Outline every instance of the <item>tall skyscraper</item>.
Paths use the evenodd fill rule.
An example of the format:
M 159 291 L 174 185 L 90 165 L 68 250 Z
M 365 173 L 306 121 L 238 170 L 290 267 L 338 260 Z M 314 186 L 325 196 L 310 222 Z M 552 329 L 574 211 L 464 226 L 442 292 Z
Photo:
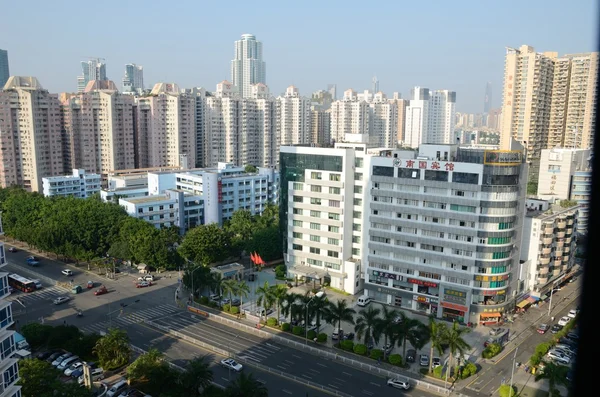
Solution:
M 32 192 L 42 192 L 42 177 L 60 175 L 64 173 L 63 154 L 61 142 L 61 119 L 60 104 L 57 96 L 49 93 L 41 85 L 35 77 L 29 77 L 11 76 L 5 85 L 5 90 L 0 92 L 0 159 L 0 187 L 7 187 L 13 185 L 19 185 Z
M 411 99 L 406 109 L 406 121 L 404 135 L 404 144 L 410 147 L 417 148 L 421 143 L 438 144 L 454 144 L 454 138 L 455 114 L 456 92 L 447 90 L 430 90 L 426 88 L 416 87 L 411 90 Z
M 373 94 L 377 94 L 379 91 L 380 90 L 379 85 L 379 81 L 375 75 L 372 80 L 372 88 Z
M 311 123 L 310 119 L 311 115 L 310 103 L 310 99 L 300 96 L 299 91 L 295 86 L 288 87 L 284 96 L 277 97 L 277 126 L 280 145 L 285 145 L 306 144 L 311 143 Z
M 144 90 L 143 75 L 143 67 L 135 64 L 125 64 L 125 74 L 122 81 L 123 85 L 123 93 L 141 94 Z
M 492 84 L 491 82 L 487 82 L 486 84 L 484 101 L 483 112 L 486 114 L 488 114 L 492 108 Z
M 106 64 L 101 62 L 102 58 L 93 58 L 89 60 L 81 62 L 82 71 L 82 75 L 77 77 L 77 85 L 79 94 L 84 91 L 89 81 L 100 80 L 107 80 L 106 71 Z
M 333 101 L 337 100 L 337 85 L 335 84 L 328 84 L 327 86 L 327 90 L 331 95 L 331 97 Z
M 2 89 L 8 80 L 10 76 L 9 67 L 8 56 L 8 52 L 9 51 L 0 49 L 0 90 L 3 90 Z
M 409 147 L 416 148 L 422 143 L 426 143 L 425 139 L 428 131 L 429 113 L 429 98 L 430 94 L 428 88 L 414 87 L 416 88 L 411 89 L 411 98 L 406 109 L 406 122 L 404 134 L 404 144 Z
M 263 60 L 262 46 L 262 42 L 256 40 L 255 36 L 251 34 L 242 34 L 241 39 L 235 42 L 235 56 L 231 63 L 231 73 L 233 85 L 236 87 L 241 97 L 246 98 L 252 96 L 252 90 L 251 85 L 261 83 L 266 84 L 266 64 Z
M 369 134 L 369 104 L 363 100 L 359 100 L 357 94 L 354 90 L 349 89 L 344 92 L 344 99 L 333 102 L 331 106 L 331 127 L 330 138 L 336 142 L 343 142 L 348 134 Z

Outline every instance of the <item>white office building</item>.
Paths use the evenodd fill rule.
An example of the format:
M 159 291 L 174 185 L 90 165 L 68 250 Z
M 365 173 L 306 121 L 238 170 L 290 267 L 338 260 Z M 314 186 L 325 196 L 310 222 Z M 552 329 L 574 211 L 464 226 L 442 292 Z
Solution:
M 147 221 L 158 228 L 163 227 L 178 226 L 182 233 L 196 225 L 215 223 L 221 225 L 232 216 L 234 212 L 240 209 L 248 210 L 253 214 L 261 214 L 268 204 L 277 204 L 279 199 L 279 175 L 273 168 L 260 168 L 254 173 L 248 173 L 242 168 L 229 163 L 221 163 L 215 168 L 196 169 L 181 171 L 156 171 L 146 173 L 147 185 L 145 189 L 141 180 L 131 178 L 132 183 L 130 187 L 115 188 L 112 194 L 108 191 L 101 196 L 108 198 L 117 193 L 119 204 L 124 207 L 129 215 Z
M 66 196 L 70 196 L 78 198 L 87 198 L 97 193 L 99 193 L 102 187 L 102 182 L 101 175 L 92 173 L 88 174 L 84 169 L 72 169 L 72 175 L 49 177 L 42 178 L 43 192 L 44 196 L 49 197 Z
M 444 90 L 433 91 L 426 88 L 416 87 L 411 91 L 411 98 L 409 104 L 406 109 L 404 137 L 404 145 L 409 147 L 416 148 L 422 143 L 433 144 L 455 144 L 454 128 L 456 93 L 452 91 Z
M 349 134 L 356 134 L 369 135 L 369 107 L 368 103 L 358 97 L 355 91 L 349 89 L 344 92 L 343 99 L 332 103 L 330 111 L 331 124 L 330 135 L 331 139 L 336 142 L 343 142 Z
M 256 40 L 255 36 L 251 34 L 242 34 L 241 39 L 235 42 L 235 53 L 234 58 L 231 62 L 231 75 L 233 85 L 237 88 L 239 93 L 242 98 L 250 97 L 252 94 L 251 86 L 259 83 L 266 84 L 266 64 L 263 60 L 262 42 Z
M 17 349 L 15 341 L 15 331 L 7 329 L 14 325 L 12 306 L 11 302 L 4 299 L 10 295 L 8 279 L 8 273 L 2 268 L 7 264 L 4 243 L 0 240 L 0 345 L 2 348 L 0 350 L 0 397 L 21 397 L 21 386 L 15 385 L 19 380 L 18 359 L 13 357 Z M 2 223 L 0 217 L 0 235 L 3 235 Z

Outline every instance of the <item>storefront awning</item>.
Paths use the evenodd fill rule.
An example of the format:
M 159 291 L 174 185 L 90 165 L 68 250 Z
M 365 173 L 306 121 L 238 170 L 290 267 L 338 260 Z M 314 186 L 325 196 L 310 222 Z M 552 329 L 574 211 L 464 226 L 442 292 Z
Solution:
M 522 308 L 523 308 L 529 305 L 531 302 L 528 301 L 528 299 L 522 301 L 517 304 L 517 307 Z
M 540 299 L 543 300 L 547 299 L 549 296 L 548 294 L 543 294 L 545 295 L 542 295 Z
M 501 314 L 496 312 L 494 313 L 481 313 L 480 316 L 482 318 L 494 318 L 501 317 Z
M 537 297 L 533 296 L 529 296 L 526 300 L 530 303 L 534 303 L 538 301 L 540 299 Z

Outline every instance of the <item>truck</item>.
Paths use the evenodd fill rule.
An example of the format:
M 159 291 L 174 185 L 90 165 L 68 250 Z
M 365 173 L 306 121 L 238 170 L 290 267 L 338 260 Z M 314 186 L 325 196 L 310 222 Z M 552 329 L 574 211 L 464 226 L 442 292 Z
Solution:
M 14 333 L 14 338 L 17 351 L 18 350 L 28 350 L 31 348 L 30 347 L 24 336 L 17 332 Z
M 495 332 L 490 334 L 489 338 L 484 342 L 484 347 L 486 347 L 490 344 L 498 344 L 501 346 L 508 342 L 509 338 L 509 329 L 500 329 Z

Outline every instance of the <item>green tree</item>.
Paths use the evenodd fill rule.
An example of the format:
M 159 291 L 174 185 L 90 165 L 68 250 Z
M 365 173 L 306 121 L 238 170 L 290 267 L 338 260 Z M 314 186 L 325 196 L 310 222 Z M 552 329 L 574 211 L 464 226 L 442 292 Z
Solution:
M 557 388 L 557 385 L 569 386 L 567 379 L 568 367 L 549 362 L 544 367 L 543 371 L 537 371 L 534 378 L 536 382 L 543 379 L 547 379 L 549 383 L 549 387 L 550 391 L 552 397 L 556 396 L 560 396 L 560 392 Z
M 394 329 L 396 318 L 398 317 L 398 313 L 396 310 L 390 309 L 385 305 L 381 305 L 381 316 L 375 325 L 373 332 L 373 336 L 376 343 L 379 343 L 380 337 L 383 336 L 384 338 L 384 346 L 388 344 L 389 340 L 393 346 L 394 344 Z M 384 350 L 384 359 L 387 354 L 387 350 Z
M 255 252 L 259 253 L 262 259 L 266 261 L 270 261 L 282 258 L 283 257 L 283 253 L 281 249 L 282 245 L 282 238 L 278 226 L 271 226 L 256 230 L 246 245 L 248 252 Z
M 60 325 L 52 328 L 49 337 L 47 341 L 47 346 L 52 349 L 59 348 L 65 348 L 70 347 L 77 343 L 82 338 L 83 334 L 78 327 L 71 325 Z
M 29 323 L 21 327 L 20 332 L 25 338 L 29 344 L 33 349 L 37 349 L 47 344 L 49 338 L 52 332 L 53 327 L 49 325 L 45 325 L 38 323 Z
M 395 336 L 398 346 L 403 346 L 403 352 L 402 356 L 406 358 L 407 341 L 412 344 L 412 342 L 418 343 L 420 339 L 420 333 L 427 332 L 424 328 L 422 323 L 418 320 L 407 317 L 401 310 L 399 313 L 400 317 L 400 321 L 395 325 Z
M 512 386 L 508 384 L 502 384 L 498 390 L 498 393 L 500 397 L 516 397 L 517 395 L 517 391 L 515 386 Z
M 528 182 L 527 185 L 527 194 L 530 195 L 537 195 L 538 187 L 538 183 L 536 182 Z
M 254 217 L 249 210 L 238 210 L 233 213 L 231 219 L 226 223 L 226 228 L 231 235 L 233 243 L 237 245 L 241 249 L 245 248 L 244 244 L 251 239 L 256 227 Z
M 128 363 L 130 357 L 131 349 L 129 343 L 129 339 L 126 332 L 122 330 L 113 328 L 109 330 L 107 334 L 98 340 L 94 348 L 94 353 L 97 355 L 100 366 L 106 370 L 111 370 L 116 369 Z
M 453 361 L 459 354 L 462 358 L 463 354 L 472 348 L 464 339 L 464 336 L 471 331 L 471 328 L 461 327 L 457 321 L 454 321 L 452 327 L 448 329 L 448 330 L 445 342 L 448 346 L 450 351 L 450 360 L 449 367 L 453 368 Z M 455 368 L 454 374 L 458 375 L 458 367 L 460 363 L 458 359 Z
M 256 166 L 249 164 L 245 166 L 244 171 L 247 173 L 256 173 L 258 171 Z
M 236 280 L 232 279 L 226 279 L 221 282 L 221 290 L 224 296 L 228 296 L 229 298 L 230 303 L 231 303 L 234 295 L 237 295 L 238 291 L 238 283 Z
M 237 291 L 240 297 L 240 307 L 243 307 L 243 299 L 248 298 L 250 292 L 250 288 L 247 283 L 243 280 L 239 282 L 237 287 Z
M 293 293 L 287 293 L 284 300 L 281 304 L 281 311 L 283 316 L 287 318 L 295 318 L 294 315 L 295 308 L 297 307 L 297 301 L 299 298 L 299 294 Z
M 559 204 L 562 208 L 569 208 L 578 205 L 578 202 L 575 200 L 561 200 Z
M 446 340 L 448 333 L 448 329 L 445 323 L 439 322 L 436 320 L 434 316 L 430 316 L 428 326 L 429 331 L 428 332 L 431 343 L 430 352 L 429 372 L 433 371 L 432 370 L 434 350 L 437 350 L 439 355 L 442 356 L 444 352 L 443 346 Z
M 369 345 L 369 344 L 373 339 L 373 331 L 379 320 L 379 315 L 381 311 L 379 308 L 375 308 L 374 305 L 370 305 L 365 309 L 363 309 L 358 312 L 358 317 L 357 317 L 354 329 L 357 335 L 358 339 L 363 339 L 365 345 Z
M 19 362 L 19 371 L 20 379 L 17 383 L 22 386 L 22 393 L 23 397 L 49 397 L 53 396 L 53 390 L 58 390 L 61 385 L 59 379 L 60 372 L 50 364 L 44 361 L 35 359 L 24 359 Z
M 127 367 L 127 377 L 131 384 L 136 384 L 141 389 L 161 395 L 162 392 L 171 392 L 177 385 L 176 381 L 178 374 L 174 373 L 164 358 L 163 354 L 156 349 L 152 348 L 146 353 L 139 356 L 132 364 Z
M 328 311 L 328 300 L 325 296 L 317 297 L 319 296 L 314 296 L 311 303 L 309 309 L 312 314 L 311 318 L 315 317 L 317 329 L 316 332 L 320 332 L 321 320 L 325 320 L 325 317 L 327 317 Z
M 275 301 L 273 293 L 273 289 L 270 288 L 268 281 L 264 281 L 266 282 L 256 290 L 257 298 L 257 305 L 264 307 L 265 319 L 265 323 L 267 320 L 267 313 L 266 315 L 267 310 L 271 309 Z
M 223 279 L 220 273 L 212 272 L 210 274 L 210 287 L 212 292 L 219 295 L 220 297 L 222 294 L 222 284 L 224 280 Z
M 279 207 L 273 204 L 267 204 L 262 213 L 256 221 L 260 229 L 264 229 L 274 227 L 278 230 L 279 224 Z
M 193 397 L 196 396 L 205 395 L 202 392 L 206 390 L 212 384 L 213 374 L 210 368 L 210 364 L 206 362 L 205 357 L 198 357 L 189 361 L 184 372 L 181 373 L 178 378 L 178 382 L 181 395 Z
M 202 225 L 193 228 L 187 232 L 178 250 L 182 256 L 193 262 L 207 266 L 213 263 L 223 260 L 230 256 L 231 248 L 231 239 L 229 233 L 217 225 L 213 223 L 214 224 Z
M 268 397 L 268 389 L 260 382 L 254 378 L 253 374 L 249 374 L 242 372 L 226 389 L 226 395 L 229 397 Z
M 277 309 L 277 322 L 280 318 L 280 314 L 282 306 L 286 300 L 288 294 L 286 286 L 281 284 L 277 284 L 271 287 L 272 291 L 272 297 Z
M 198 290 L 201 294 L 204 289 L 211 287 L 212 283 L 212 276 L 211 271 L 209 267 L 201 266 L 188 266 L 183 275 L 183 283 L 187 288 L 191 289 L 195 289 L 194 295 L 196 297 Z M 193 281 L 191 280 L 193 275 Z
M 84 386 L 80 385 L 76 382 L 69 382 L 65 383 L 62 383 L 53 396 L 76 397 L 92 397 L 96 395 L 93 392 Z
M 357 312 L 353 309 L 348 307 L 346 299 L 342 299 L 335 302 L 330 302 L 325 317 L 326 321 L 336 327 L 337 324 L 338 336 L 341 332 L 341 322 L 347 322 L 354 325 L 354 316 Z

